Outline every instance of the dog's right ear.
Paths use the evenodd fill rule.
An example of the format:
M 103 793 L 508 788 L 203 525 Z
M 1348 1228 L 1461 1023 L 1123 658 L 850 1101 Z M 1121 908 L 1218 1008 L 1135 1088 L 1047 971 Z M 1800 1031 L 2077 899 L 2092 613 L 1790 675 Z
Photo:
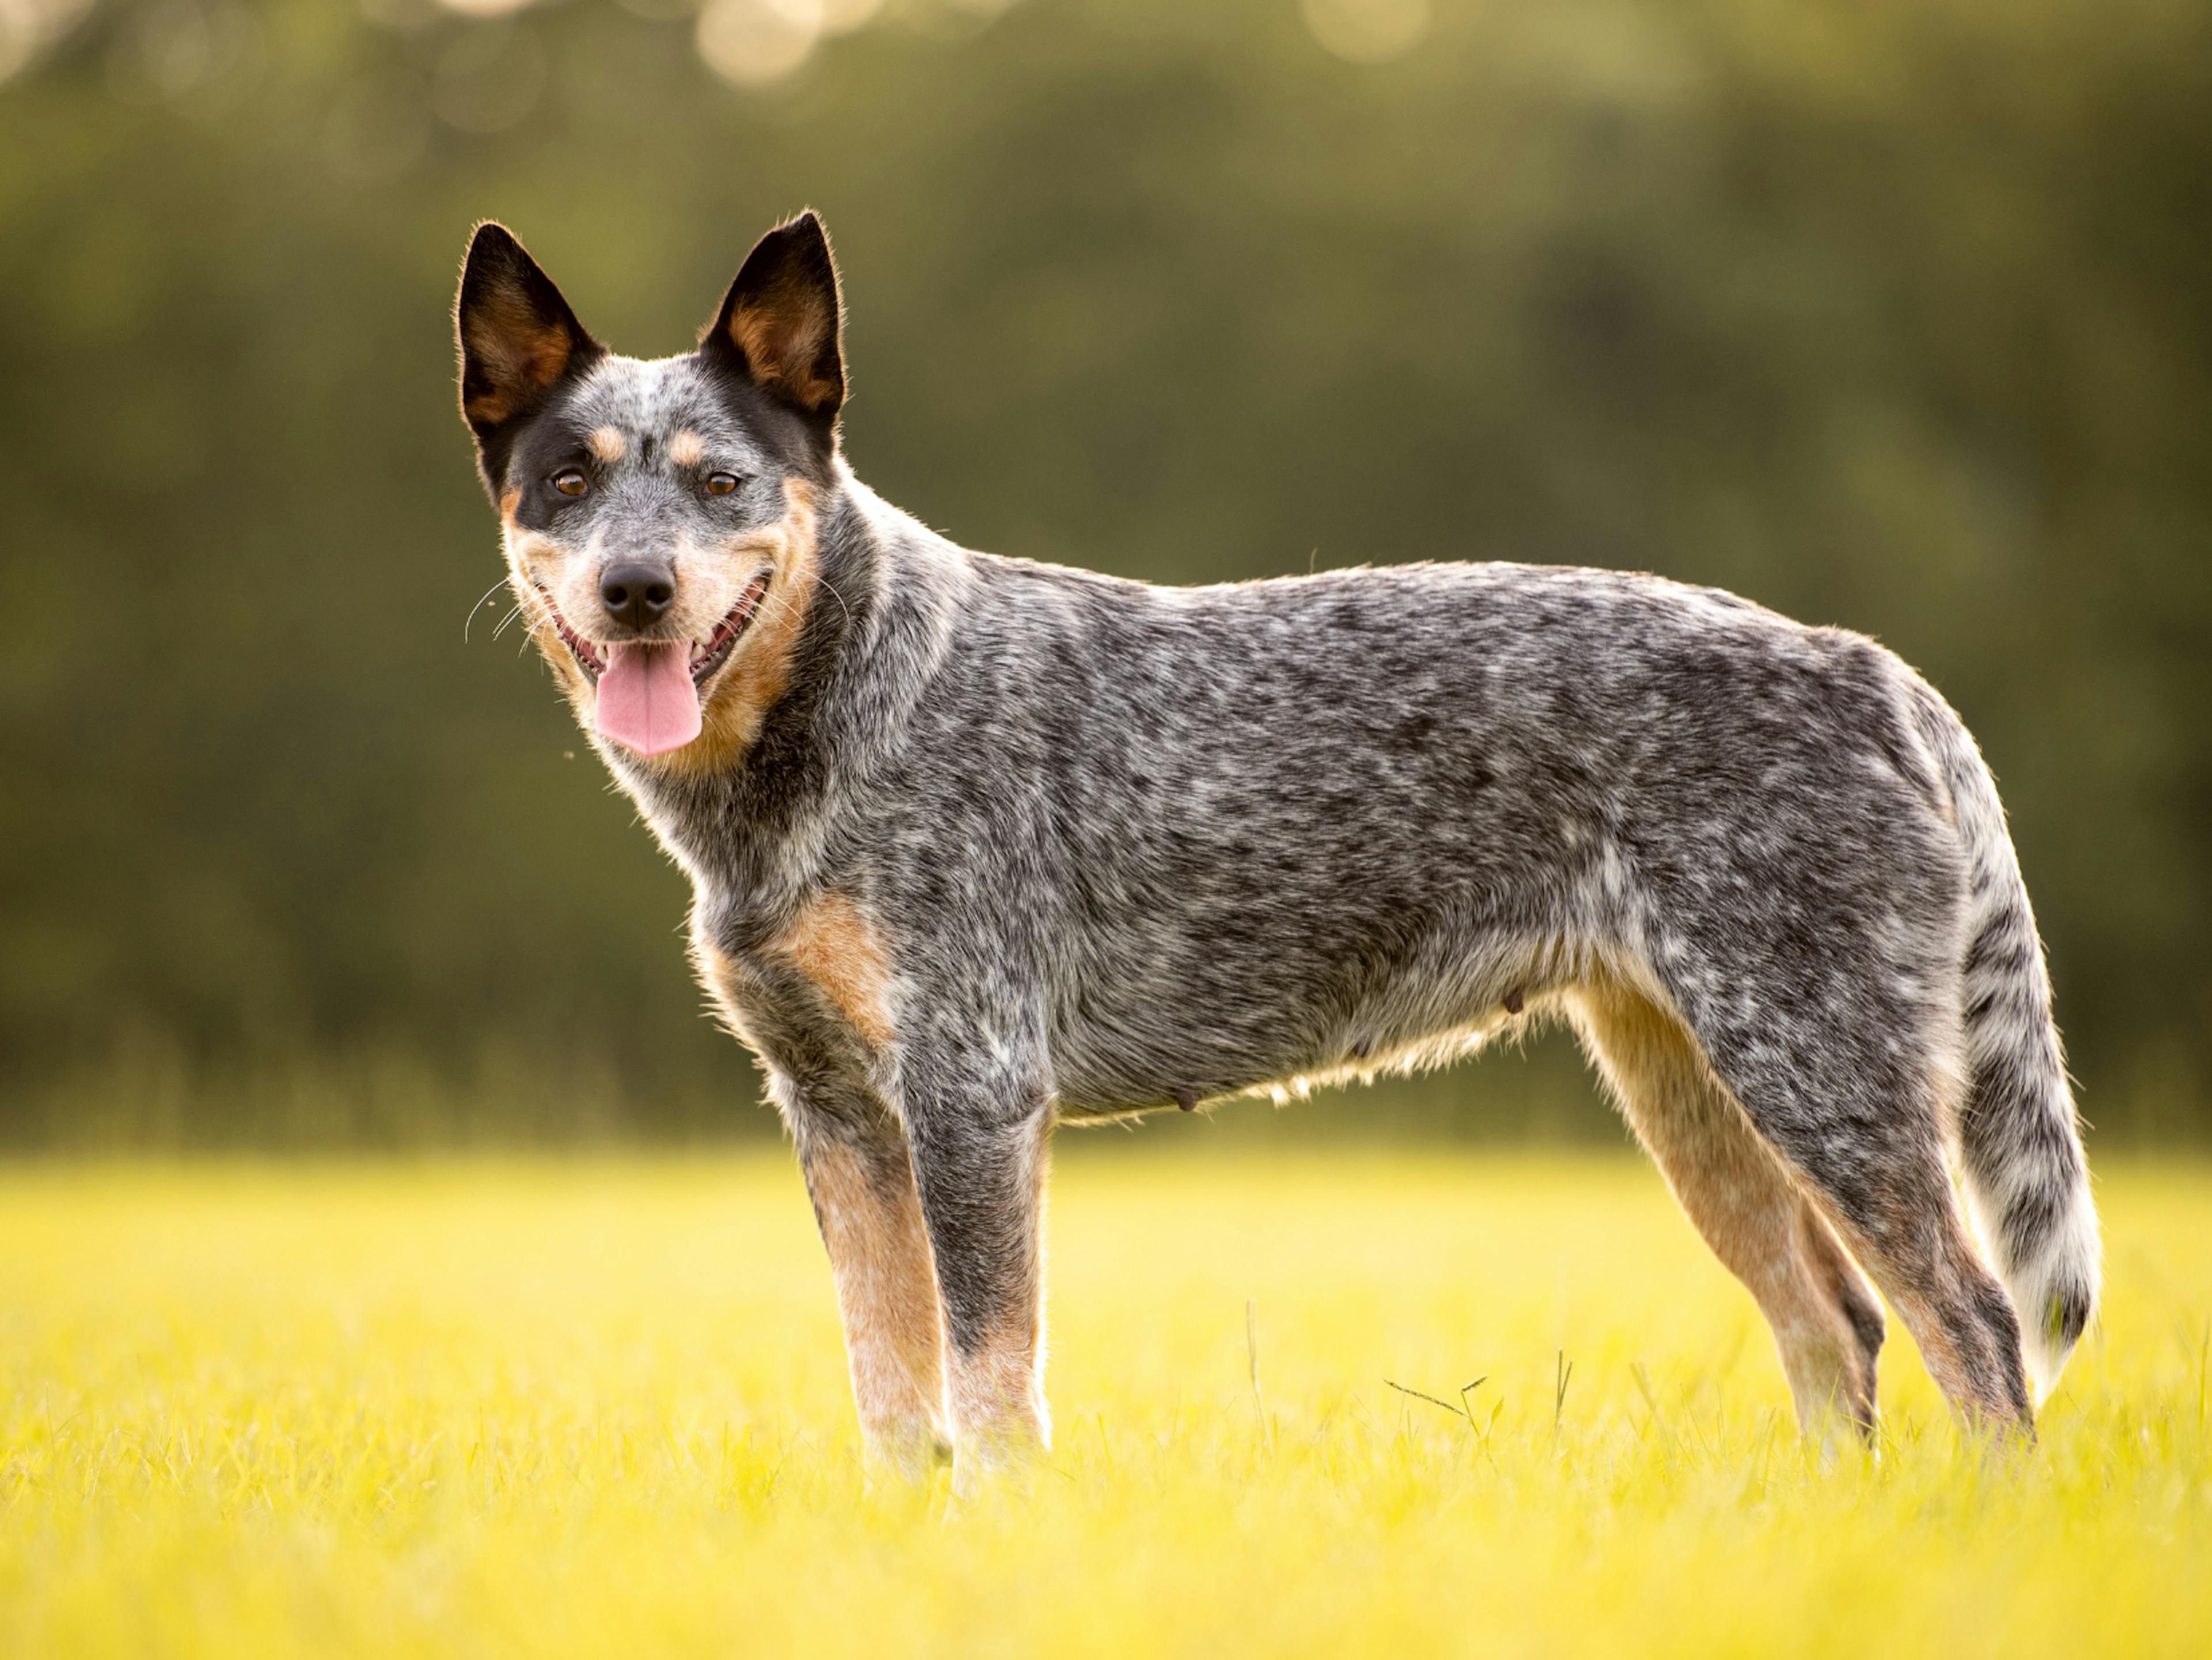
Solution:
M 842 347 L 842 304 L 835 262 L 821 220 L 811 209 L 763 235 L 751 250 L 702 341 L 701 352 L 733 369 L 826 435 L 833 432 L 847 391 Z
M 470 243 L 456 304 L 456 331 L 460 358 L 460 398 L 463 417 L 476 436 L 489 478 L 501 429 L 527 410 L 564 378 L 582 372 L 605 355 L 605 349 L 584 330 L 559 290 L 510 233 L 494 221 L 478 225 Z

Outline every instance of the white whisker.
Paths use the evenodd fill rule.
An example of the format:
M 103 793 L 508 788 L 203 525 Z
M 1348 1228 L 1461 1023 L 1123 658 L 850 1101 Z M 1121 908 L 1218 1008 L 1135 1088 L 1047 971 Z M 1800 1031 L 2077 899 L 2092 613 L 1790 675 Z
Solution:
M 492 594 L 507 583 L 508 579 L 503 576 L 493 583 L 471 608 L 464 626 L 464 644 L 467 644 L 475 616 L 489 600 Z

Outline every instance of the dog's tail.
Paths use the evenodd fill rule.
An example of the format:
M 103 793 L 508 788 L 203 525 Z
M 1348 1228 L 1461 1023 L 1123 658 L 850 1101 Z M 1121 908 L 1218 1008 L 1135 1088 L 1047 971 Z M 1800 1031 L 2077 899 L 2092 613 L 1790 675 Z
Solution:
M 1976 1231 L 2012 1298 L 2021 1323 L 2024 1354 L 2039 1402 L 2052 1388 L 2093 1315 L 2101 1284 L 2100 1228 L 2052 1007 L 2044 952 L 1994 781 L 1971 736 L 1954 711 L 1931 691 L 1924 695 L 1922 726 L 1942 770 L 1969 864 L 1967 921 L 1962 970 L 1966 1091 L 1960 1125 L 1966 1191 Z

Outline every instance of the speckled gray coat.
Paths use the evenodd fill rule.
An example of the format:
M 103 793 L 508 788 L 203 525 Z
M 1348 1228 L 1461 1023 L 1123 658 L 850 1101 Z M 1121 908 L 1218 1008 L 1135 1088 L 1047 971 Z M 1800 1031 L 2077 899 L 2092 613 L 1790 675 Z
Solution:
M 613 560 L 664 556 L 674 587 L 710 588 L 700 641 L 775 532 L 769 599 L 786 606 L 772 688 L 709 762 L 599 745 L 694 885 L 701 967 L 792 1124 L 837 1269 L 864 1427 L 887 1458 L 909 1463 L 949 1437 L 977 1468 L 1046 1430 L 1036 1236 L 1045 1125 L 1446 1059 L 1521 1021 L 1552 1014 L 1575 1023 L 1689 1213 L 1766 1310 L 1808 1425 L 1834 1412 L 1869 1429 L 1881 1315 L 1862 1266 L 1899 1311 L 1963 1414 L 2026 1424 L 2025 1357 L 2047 1386 L 2092 1312 L 2098 1236 L 2033 922 L 1990 778 L 1958 717 L 1909 667 L 1863 636 L 1802 626 L 1730 595 L 1641 575 L 1509 564 L 1405 566 L 1200 588 L 1164 588 L 964 550 L 885 504 L 854 480 L 835 445 L 842 383 L 834 272 L 811 215 L 763 240 L 696 356 L 644 365 L 605 355 L 504 232 L 479 233 L 461 307 L 488 485 L 506 512 L 518 589 L 589 726 L 591 686 L 562 629 L 607 649 L 627 636 L 590 599 Z M 695 452 L 741 482 L 735 507 L 685 486 Z M 713 739 L 717 679 L 772 648 L 756 625 L 702 687 Z M 537 474 L 590 466 L 587 497 L 539 503 Z M 1993 1280 L 1962 1227 L 1948 1174 L 1955 1157 L 1966 1178 Z

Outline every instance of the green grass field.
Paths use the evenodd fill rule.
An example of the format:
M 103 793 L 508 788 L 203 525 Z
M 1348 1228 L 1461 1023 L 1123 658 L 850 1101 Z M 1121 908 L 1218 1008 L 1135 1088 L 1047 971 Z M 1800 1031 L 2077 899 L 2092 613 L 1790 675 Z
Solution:
M 0 1652 L 13 1656 L 1536 1654 L 2063 1656 L 2212 1653 L 2212 1557 L 2205 1348 L 2212 1297 L 2212 1169 L 2106 1164 L 2110 1299 L 2025 1458 L 1962 1451 L 1901 1333 L 1885 1355 L 1883 1456 L 1825 1469 L 1800 1451 L 1771 1344 L 1748 1300 L 1703 1251 L 1650 1171 L 1628 1159 L 1180 1150 L 1172 1157 L 1079 1146 L 1062 1158 L 1051 1215 L 1054 1454 L 1030 1487 L 958 1505 L 945 1490 L 870 1492 L 862 1478 L 827 1273 L 796 1175 L 782 1157 L 303 1165 L 20 1166 L 0 1172 Z M 1451 1400 L 1480 1373 L 1471 1424 L 1384 1381 Z

